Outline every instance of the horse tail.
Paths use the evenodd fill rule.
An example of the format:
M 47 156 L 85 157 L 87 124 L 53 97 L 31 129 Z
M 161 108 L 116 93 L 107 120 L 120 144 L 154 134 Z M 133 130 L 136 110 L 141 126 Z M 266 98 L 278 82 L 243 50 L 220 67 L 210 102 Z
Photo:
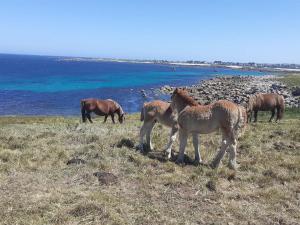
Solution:
M 277 108 L 278 112 L 278 119 L 282 119 L 283 117 L 284 112 L 285 108 L 285 102 L 283 96 L 279 96 L 278 101 L 278 110 Z
M 86 122 L 86 114 L 85 105 L 85 101 L 83 100 L 82 99 L 80 103 L 81 105 L 81 109 L 82 121 L 85 122 Z
M 245 126 L 245 121 L 246 123 L 242 110 L 243 109 L 239 106 L 237 106 L 238 112 L 238 117 L 236 123 L 234 127 L 234 132 L 236 137 L 238 137 L 242 134 L 244 129 L 243 129 Z
M 140 120 L 140 121 L 144 121 L 144 111 L 145 103 L 141 109 Z

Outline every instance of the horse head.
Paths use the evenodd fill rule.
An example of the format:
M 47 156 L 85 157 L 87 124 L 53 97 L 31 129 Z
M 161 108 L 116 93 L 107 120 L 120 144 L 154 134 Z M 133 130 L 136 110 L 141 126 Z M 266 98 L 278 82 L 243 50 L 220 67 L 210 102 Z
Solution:
M 198 106 L 199 104 L 191 97 L 186 89 L 182 89 L 176 88 L 173 93 L 171 97 L 171 106 L 172 110 L 177 111 L 178 113 L 183 110 L 186 106 Z
M 125 114 L 123 111 L 122 115 L 121 113 L 118 119 L 121 124 L 125 121 Z

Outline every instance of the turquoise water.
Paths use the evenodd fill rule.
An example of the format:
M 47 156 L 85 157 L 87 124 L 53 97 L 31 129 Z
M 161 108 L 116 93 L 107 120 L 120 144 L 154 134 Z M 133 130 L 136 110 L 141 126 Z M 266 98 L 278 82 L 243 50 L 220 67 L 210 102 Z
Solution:
M 165 84 L 177 86 L 181 86 L 194 84 L 203 79 L 207 79 L 219 75 L 265 75 L 262 72 L 205 67 L 176 67 L 168 65 L 132 63 L 75 61 L 66 61 L 60 57 L 31 56 L 11 55 L 0 55 L 0 115 L 79 115 L 79 103 L 80 99 L 89 97 L 102 98 L 111 98 L 117 100 L 127 112 L 137 112 L 144 101 L 148 101 L 154 99 L 168 99 L 168 96 L 163 96 L 152 90 Z M 146 92 L 148 97 L 143 97 L 140 92 L 143 88 Z

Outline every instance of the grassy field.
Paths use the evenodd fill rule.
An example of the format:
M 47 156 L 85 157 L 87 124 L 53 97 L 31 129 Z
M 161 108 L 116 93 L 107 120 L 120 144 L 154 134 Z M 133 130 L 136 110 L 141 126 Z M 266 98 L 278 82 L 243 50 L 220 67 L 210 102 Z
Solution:
M 102 124 L 103 118 L 98 118 L 94 124 L 82 124 L 78 118 L 42 117 L 0 117 L 0 224 L 156 224 L 300 224 L 300 110 L 289 110 L 281 123 L 267 123 L 267 115 L 259 116 L 259 123 L 249 125 L 244 136 L 240 139 L 238 149 L 239 169 L 235 172 L 226 168 L 227 156 L 219 169 L 213 170 L 205 166 L 195 166 L 188 163 L 184 166 L 178 166 L 172 161 L 167 161 L 161 149 L 166 143 L 169 130 L 157 124 L 153 133 L 153 140 L 156 150 L 142 155 L 132 144 L 137 145 L 140 124 L 139 115 L 130 115 L 125 124 Z M 201 135 L 201 152 L 205 161 L 211 161 L 220 142 L 219 134 Z M 109 172 L 116 176 L 112 184 L 103 184 L 92 174 L 96 172 Z M 194 157 L 190 139 L 187 151 L 187 162 Z M 66 164 L 71 158 L 79 158 L 87 162 L 79 164 Z M 174 147 L 178 152 L 178 142 Z

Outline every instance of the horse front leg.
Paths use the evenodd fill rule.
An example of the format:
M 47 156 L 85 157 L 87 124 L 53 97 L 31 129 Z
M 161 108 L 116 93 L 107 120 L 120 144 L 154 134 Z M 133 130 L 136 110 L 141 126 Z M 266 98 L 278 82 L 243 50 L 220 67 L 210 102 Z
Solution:
M 144 151 L 143 146 L 143 140 L 146 133 L 145 121 L 140 130 L 140 139 L 139 148 L 142 153 Z
M 252 117 L 252 113 L 253 115 L 252 110 L 249 114 L 248 118 L 247 119 L 247 123 L 250 122 L 251 124 Z
M 111 118 L 113 123 L 115 124 L 114 115 L 115 114 L 111 114 Z
M 272 113 L 270 118 L 269 121 L 270 122 L 271 122 L 275 115 L 275 109 L 274 109 L 270 112 Z
M 146 136 L 146 138 L 147 146 L 151 152 L 153 150 L 153 146 L 151 140 L 151 133 L 153 128 L 155 124 L 155 122 L 150 123 L 147 127 Z
M 103 123 L 106 123 L 108 115 L 105 115 L 105 117 Z
M 171 159 L 172 153 L 172 146 L 174 142 L 176 139 L 177 134 L 178 130 L 178 129 L 177 125 L 174 125 L 171 130 L 171 131 L 168 144 L 167 145 L 164 149 L 164 150 L 167 154 L 167 158 L 170 159 Z
M 197 133 L 196 133 L 194 134 L 193 135 L 193 144 L 195 152 L 195 157 L 194 162 L 195 164 L 199 164 L 203 162 L 202 161 L 199 149 L 199 142 L 198 140 L 199 138 Z
M 254 122 L 257 122 L 258 111 L 256 111 L 258 110 L 254 111 Z
M 181 129 L 179 129 L 179 138 L 180 142 L 179 153 L 178 157 L 176 161 L 176 164 L 183 164 L 184 162 L 184 153 L 187 142 L 188 134 L 187 132 Z

